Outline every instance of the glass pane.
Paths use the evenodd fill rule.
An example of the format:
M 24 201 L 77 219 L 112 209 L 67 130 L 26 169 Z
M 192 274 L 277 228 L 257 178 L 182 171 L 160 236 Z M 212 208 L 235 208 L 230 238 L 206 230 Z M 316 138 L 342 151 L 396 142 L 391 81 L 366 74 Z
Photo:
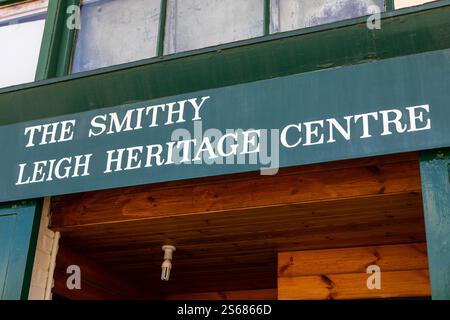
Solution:
M 314 26 L 338 21 L 367 15 L 375 12 L 370 10 L 371 6 L 378 6 L 380 12 L 385 12 L 384 0 L 272 0 L 271 6 L 272 28 L 272 32 L 286 31 Z
M 165 53 L 171 53 L 185 51 L 259 36 L 263 35 L 263 22 L 264 0 L 168 0 L 168 11 L 166 28 L 165 49 Z
M 81 9 L 81 27 L 78 33 L 74 55 L 72 71 L 74 73 L 143 59 L 155 56 L 156 52 L 160 10 L 160 0 L 92 0 L 83 2 Z
M 2 8 L 0 10 L 0 41 L 1 45 L 0 56 L 0 88 L 34 81 L 39 55 L 45 22 L 46 10 L 46 1 L 38 1 L 40 2 Z

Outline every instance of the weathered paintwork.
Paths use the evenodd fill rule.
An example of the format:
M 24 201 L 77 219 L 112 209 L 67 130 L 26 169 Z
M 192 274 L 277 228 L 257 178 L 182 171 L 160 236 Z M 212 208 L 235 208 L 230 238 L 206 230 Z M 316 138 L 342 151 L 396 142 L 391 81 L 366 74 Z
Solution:
M 441 150 L 433 150 L 421 153 L 421 162 L 420 167 L 421 171 L 423 203 L 424 207 L 428 254 L 429 260 L 430 277 L 433 299 L 446 300 L 450 300 L 450 149 L 443 149 Z

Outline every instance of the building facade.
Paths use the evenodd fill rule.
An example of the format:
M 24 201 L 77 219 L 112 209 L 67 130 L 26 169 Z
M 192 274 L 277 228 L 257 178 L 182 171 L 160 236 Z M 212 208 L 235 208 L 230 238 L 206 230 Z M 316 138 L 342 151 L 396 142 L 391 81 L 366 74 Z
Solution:
M 0 294 L 2 299 L 189 299 L 333 299 L 450 298 L 450 70 L 450 1 L 394 0 L 49 0 L 18 1 L 0 0 L 0 165 Z

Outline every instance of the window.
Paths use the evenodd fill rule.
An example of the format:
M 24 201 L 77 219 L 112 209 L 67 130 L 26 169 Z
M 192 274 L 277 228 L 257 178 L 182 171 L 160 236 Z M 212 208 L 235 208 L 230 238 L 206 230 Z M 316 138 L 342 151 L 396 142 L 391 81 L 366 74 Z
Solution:
M 260 36 L 264 35 L 265 26 L 270 22 L 270 32 L 273 33 L 303 28 L 364 16 L 386 10 L 385 0 L 163 0 L 83 0 L 81 10 L 81 28 L 77 33 L 72 65 L 72 73 L 149 58 L 158 55 L 176 53 Z M 270 2 L 270 15 L 265 15 L 265 6 Z M 159 30 L 163 24 L 163 29 Z
M 2 44 L 0 52 L 0 88 L 34 81 L 39 55 L 46 15 L 47 1 L 35 1 L 22 4 L 0 8 L 0 43 Z
M 169 54 L 171 53 L 184 51 L 246 39 L 263 35 L 264 0 L 168 0 L 165 45 L 165 53 Z
M 77 35 L 72 68 L 73 73 L 152 57 L 156 55 L 157 42 L 159 25 L 161 0 L 104 0 L 88 1 L 84 0 L 81 9 L 81 27 Z
M 76 31 L 75 41 L 72 52 L 71 67 L 73 73 L 154 57 L 158 55 L 180 52 L 261 36 L 268 32 L 265 26 L 270 25 L 270 33 L 274 33 L 310 27 L 373 14 L 376 10 L 385 11 L 387 2 L 397 8 L 426 3 L 434 0 L 81 0 L 81 29 Z M 3 45 L 0 54 L 0 87 L 33 81 L 37 64 L 44 26 L 48 0 L 36 0 L 0 8 L 0 40 Z M 265 12 L 266 4 L 270 4 L 270 12 Z M 61 28 L 67 29 L 65 24 Z
M 375 12 L 370 10 L 372 6 L 377 6 L 381 12 L 385 11 L 385 0 L 271 0 L 271 32 L 276 32 L 285 31 L 314 26 L 367 15 Z

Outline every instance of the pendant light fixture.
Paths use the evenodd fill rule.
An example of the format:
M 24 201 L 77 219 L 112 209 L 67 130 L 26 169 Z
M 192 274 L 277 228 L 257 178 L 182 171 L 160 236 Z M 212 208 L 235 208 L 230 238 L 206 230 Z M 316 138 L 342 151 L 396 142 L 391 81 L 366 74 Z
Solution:
M 165 245 L 161 247 L 164 252 L 164 260 L 162 264 L 162 269 L 161 280 L 166 281 L 168 281 L 170 277 L 170 273 L 172 266 L 171 260 L 173 259 L 173 252 L 177 250 L 176 249 L 175 247 L 171 245 Z

